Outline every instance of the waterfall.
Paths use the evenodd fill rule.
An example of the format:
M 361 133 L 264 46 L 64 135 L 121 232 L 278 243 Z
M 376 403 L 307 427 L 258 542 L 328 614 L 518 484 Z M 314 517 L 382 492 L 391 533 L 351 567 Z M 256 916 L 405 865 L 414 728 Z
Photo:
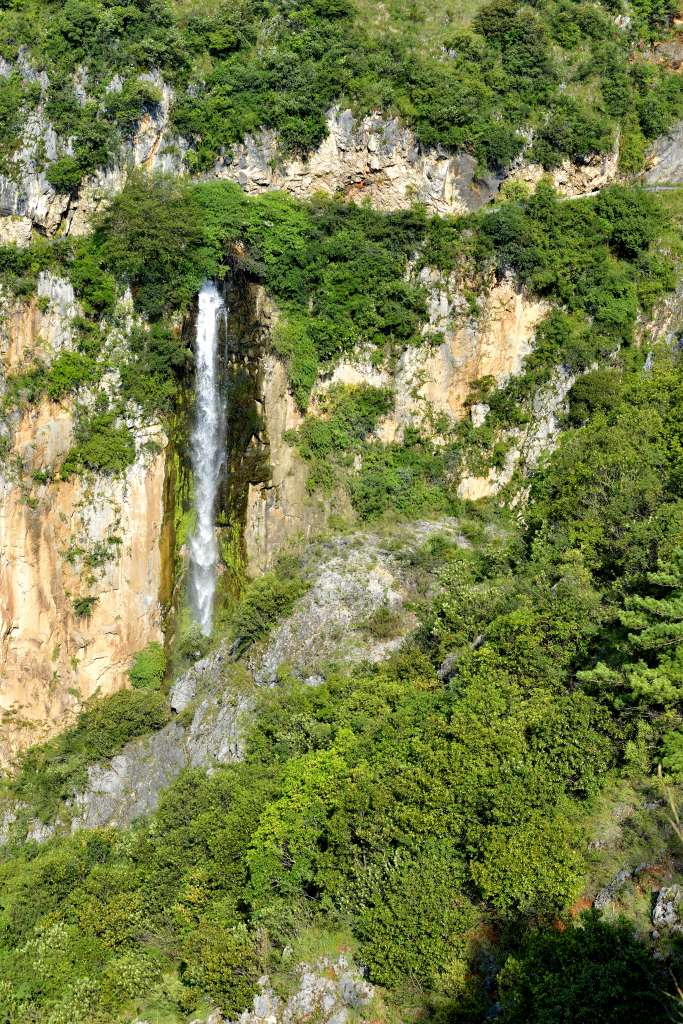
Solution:
M 205 282 L 199 293 L 196 335 L 196 362 L 194 419 L 191 437 L 191 463 L 194 482 L 194 495 L 196 522 L 190 541 L 190 566 L 189 595 L 192 614 L 204 635 L 210 635 L 212 625 L 218 551 L 215 527 L 216 501 L 225 449 L 225 417 L 220 398 L 220 379 L 218 359 L 219 325 L 225 320 L 226 312 L 222 298 L 213 282 Z

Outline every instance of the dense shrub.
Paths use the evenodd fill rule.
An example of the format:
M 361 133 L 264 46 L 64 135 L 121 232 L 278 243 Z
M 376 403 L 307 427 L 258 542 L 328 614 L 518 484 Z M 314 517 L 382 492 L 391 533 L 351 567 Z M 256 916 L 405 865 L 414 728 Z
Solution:
M 636 1024 L 666 1019 L 668 1001 L 664 993 L 666 984 L 653 968 L 650 956 L 633 934 L 632 925 L 626 921 L 611 923 L 601 921 L 597 913 L 589 912 L 576 924 L 560 931 L 541 932 L 531 935 L 521 953 L 508 961 L 501 975 L 502 1019 L 506 1024 L 567 1024 L 579 1020 L 589 1024 L 622 1024 L 627 1020 Z
M 59 192 L 72 193 L 83 176 L 118 159 L 121 144 L 146 112 L 156 112 L 161 96 L 152 76 L 159 72 L 175 89 L 172 117 L 175 129 L 190 142 L 188 160 L 193 170 L 206 171 L 247 135 L 264 128 L 277 130 L 283 153 L 310 150 L 325 138 L 327 112 L 336 104 L 351 104 L 358 114 L 378 109 L 401 115 L 412 126 L 422 144 L 469 150 L 483 166 L 496 169 L 510 164 L 524 145 L 523 130 L 535 129 L 534 153 L 548 167 L 568 156 L 579 158 L 611 144 L 619 118 L 634 116 L 648 138 L 666 129 L 680 109 L 681 81 L 664 69 L 628 59 L 632 45 L 664 31 L 673 16 L 671 0 L 640 0 L 633 5 L 631 31 L 617 27 L 608 12 L 576 0 L 540 0 L 532 6 L 496 0 L 480 6 L 473 23 L 465 29 L 463 12 L 437 11 L 429 18 L 433 35 L 427 44 L 415 28 L 431 14 L 418 6 L 392 3 L 384 7 L 384 21 L 362 18 L 357 6 L 345 0 L 324 3 L 306 0 L 293 9 L 287 0 L 218 2 L 206 13 L 164 0 L 125 6 L 80 0 L 29 0 L 21 5 L 4 5 L 0 55 L 14 61 L 21 47 L 34 66 L 48 75 L 45 89 L 17 73 L 4 77 L 0 87 L 1 162 L 8 168 L 29 115 L 41 98 L 59 139 L 57 158 L 47 169 L 48 179 Z M 578 98 L 590 95 L 590 107 Z
M 361 468 L 349 483 L 352 503 L 361 519 L 371 520 L 388 511 L 396 512 L 400 515 L 417 516 L 456 511 L 458 507 L 456 480 L 456 473 L 459 462 L 458 453 L 437 447 L 419 437 L 409 436 L 403 444 L 386 445 L 375 443 L 365 446 Z
M 75 433 L 76 444 L 67 454 L 61 466 L 60 472 L 63 479 L 90 470 L 114 475 L 122 473 L 135 459 L 135 441 L 128 426 L 117 426 L 116 412 L 99 412 L 89 416 L 82 415 L 78 420 Z
M 232 628 L 238 650 L 243 651 L 271 630 L 281 616 L 286 615 L 296 600 L 306 591 L 306 585 L 300 577 L 294 576 L 284 578 L 275 572 L 262 575 L 248 585 L 232 618 Z
M 151 642 L 147 647 L 137 653 L 133 660 L 129 673 L 131 684 L 134 689 L 152 691 L 159 690 L 163 681 L 166 671 L 166 657 L 163 647 L 158 642 Z

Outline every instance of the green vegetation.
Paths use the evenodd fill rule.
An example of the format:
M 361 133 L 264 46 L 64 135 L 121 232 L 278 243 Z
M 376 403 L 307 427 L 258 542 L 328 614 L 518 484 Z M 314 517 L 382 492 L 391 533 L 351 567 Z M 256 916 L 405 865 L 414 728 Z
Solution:
M 73 350 L 23 370 L 8 382 L 4 407 L 42 398 L 75 401 L 76 435 L 59 473 L 122 473 L 136 458 L 136 420 L 172 414 L 191 358 L 178 326 L 204 280 L 232 273 L 263 284 L 281 312 L 272 344 L 289 366 L 290 388 L 304 420 L 288 438 L 309 465 L 309 488 L 332 496 L 344 488 L 359 521 L 460 513 L 456 487 L 464 468 L 503 464 L 508 430 L 528 424 L 534 397 L 560 366 L 576 377 L 557 449 L 534 471 L 526 502 L 509 514 L 492 504 L 467 523 L 467 545 L 433 537 L 404 560 L 429 575 L 429 589 L 414 602 L 415 632 L 384 662 L 332 670 L 318 686 L 295 679 L 283 664 L 277 685 L 259 691 L 241 763 L 182 773 L 146 822 L 3 847 L 0 853 L 0 1019 L 14 1024 L 188 1020 L 218 1004 L 235 1019 L 249 1003 L 260 973 L 286 974 L 287 950 L 322 934 L 345 935 L 398 1018 L 480 1024 L 497 1011 L 506 1024 L 663 1021 L 682 961 L 674 942 L 666 965 L 651 957 L 650 929 L 576 909 L 618 870 L 668 855 L 678 867 L 662 797 L 683 779 L 683 550 L 683 366 L 680 354 L 656 347 L 652 366 L 634 344 L 639 316 L 676 283 L 672 263 L 681 256 L 679 198 L 616 185 L 581 200 L 562 202 L 545 181 L 529 196 L 520 188 L 476 216 L 433 219 L 421 208 L 386 214 L 325 197 L 304 203 L 273 193 L 250 199 L 235 185 L 134 174 L 86 236 L 0 249 L 2 287 L 25 297 L 46 268 L 70 277 L 83 308 Z M 309 150 L 325 136 L 325 113 L 334 102 L 400 114 L 423 143 L 471 151 L 482 170 L 507 166 L 532 128 L 529 156 L 547 167 L 610 148 L 622 124 L 621 168 L 638 170 L 647 140 L 664 130 L 680 109 L 681 79 L 646 61 L 634 43 L 651 41 L 674 14 L 667 0 L 634 0 L 629 29 L 616 26 L 621 4 L 560 0 L 420 5 L 401 0 L 352 7 L 343 0 L 240 0 L 198 11 L 193 3 L 144 0 L 123 7 L 111 0 L 1 0 L 0 54 L 15 61 L 21 48 L 50 81 L 41 87 L 19 73 L 0 79 L 0 170 L 6 169 L 40 91 L 61 142 L 47 177 L 58 190 L 73 194 L 85 173 L 111 162 L 140 115 L 158 107 L 157 69 L 177 91 L 171 117 L 191 143 L 189 162 L 200 171 L 261 125 L 278 130 L 285 152 Z M 394 398 L 387 388 L 334 386 L 310 401 L 318 374 L 352 351 L 388 367 L 406 347 L 430 343 L 424 270 L 454 277 L 476 317 L 476 296 L 508 274 L 551 307 L 521 373 L 500 390 L 481 380 L 469 398 L 491 406 L 483 427 L 438 422 L 385 445 L 375 435 Z M 87 782 L 88 769 L 167 721 L 165 650 L 151 643 L 130 666 L 131 689 L 87 705 L 72 728 L 25 753 L 3 792 L 25 818 L 53 819 Z M 287 558 L 218 610 L 216 632 L 231 643 L 230 676 L 253 692 L 248 659 L 307 588 L 302 564 Z M 359 625 L 379 640 L 395 640 L 398 617 L 385 605 Z M 210 648 L 208 639 L 181 631 L 171 666 L 186 665 Z M 104 548 L 69 552 L 93 573 L 108 555 Z M 610 816 L 616 793 L 639 804 L 624 824 Z M 88 617 L 96 599 L 86 593 L 73 599 L 74 614 Z M 592 841 L 608 818 L 613 842 Z M 134 308 L 121 311 L 126 288 Z
M 407 431 L 403 442 L 386 445 L 376 442 L 366 446 L 360 471 L 350 480 L 350 493 L 353 506 L 361 519 L 367 520 L 375 518 L 390 510 L 409 517 L 453 512 L 458 510 L 457 484 L 460 455 L 456 448 L 438 446 L 422 438 L 413 431 Z
M 353 386 L 334 385 L 318 402 L 316 415 L 309 415 L 299 429 L 287 437 L 290 442 L 296 444 L 300 453 L 312 468 L 307 483 L 310 491 L 320 488 L 329 493 L 333 488 L 339 476 L 338 468 L 351 466 L 355 456 L 364 450 L 366 441 L 382 417 L 393 408 L 393 396 L 390 389 L 363 385 Z
M 267 573 L 252 581 L 246 588 L 231 618 L 231 630 L 234 637 L 234 647 L 241 654 L 271 630 L 278 620 L 290 611 L 294 603 L 307 589 L 307 583 L 296 573 L 286 574 L 281 567 L 280 571 Z
M 66 351 L 60 353 L 49 368 L 39 363 L 27 371 L 8 377 L 4 401 L 7 406 L 18 405 L 21 401 L 36 402 L 45 396 L 53 401 L 60 401 L 83 386 L 94 383 L 97 378 L 97 370 L 94 360 L 88 355 L 75 351 Z
M 631 131 L 649 139 L 662 132 L 680 109 L 680 79 L 629 54 L 637 44 L 665 31 L 676 10 L 671 0 L 630 4 L 631 29 L 618 28 L 613 17 L 622 9 L 618 0 L 592 6 L 580 0 L 546 0 L 530 5 L 501 0 L 455 8 L 443 3 L 426 6 L 396 0 L 382 5 L 334 0 L 307 0 L 294 6 L 286 0 L 220 2 L 208 10 L 162 0 L 125 5 L 94 0 L 22 0 L 5 6 L 0 41 L 0 56 L 12 62 L 25 52 L 34 74 L 17 72 L 3 79 L 0 95 L 0 128 L 5 166 L 16 148 L 28 114 L 41 100 L 61 142 L 57 158 L 48 168 L 48 180 L 63 193 L 75 191 L 82 176 L 114 161 L 122 143 L 145 112 L 154 112 L 160 100 L 158 73 L 176 90 L 171 113 L 175 129 L 191 143 L 188 158 L 192 169 L 205 170 L 248 134 L 266 128 L 277 130 L 283 151 L 305 151 L 320 144 L 326 133 L 325 114 L 336 104 L 351 104 L 358 114 L 377 109 L 403 116 L 423 144 L 470 150 L 485 168 L 505 167 L 523 147 L 523 130 L 535 129 L 533 155 L 550 168 L 566 156 L 578 157 L 610 147 L 618 123 L 628 116 Z M 41 86 L 35 72 L 47 73 Z
M 483 287 L 492 272 L 513 271 L 531 290 L 558 306 L 545 325 L 524 377 L 495 399 L 492 423 L 499 414 L 507 415 L 560 363 L 579 370 L 630 340 L 639 308 L 647 308 L 674 282 L 669 260 L 655 253 L 653 243 L 669 229 L 664 211 L 656 198 L 639 191 L 615 186 L 596 197 L 565 204 L 544 184 L 528 199 L 508 201 L 489 213 L 458 219 L 428 218 L 420 209 L 388 215 L 322 198 L 305 205 L 275 193 L 252 199 L 227 182 L 187 186 L 168 178 L 133 176 L 88 238 L 54 245 L 53 266 L 69 275 L 90 317 L 82 323 L 79 354 L 69 354 L 46 375 L 37 371 L 14 385 L 34 396 L 47 388 L 59 397 L 97 375 L 91 361 L 103 344 L 98 323 L 102 314 L 113 316 L 116 291 L 130 286 L 138 310 L 153 323 L 150 328 L 133 327 L 124 359 L 120 359 L 121 401 L 133 400 L 148 413 L 170 410 L 189 361 L 186 345 L 170 322 L 170 315 L 188 310 L 203 280 L 223 274 L 229 265 L 263 281 L 283 312 L 273 343 L 288 360 L 292 390 L 300 408 L 305 409 L 318 369 L 361 345 L 382 360 L 406 345 L 422 343 L 427 296 L 417 274 L 424 266 L 446 274 L 456 269 L 464 279 Z M 47 262 L 44 245 L 4 262 L 8 273 L 21 280 L 36 261 Z
M 467 548 L 436 538 L 410 556 L 439 575 L 436 592 L 418 606 L 419 629 L 384 663 L 331 674 L 315 687 L 283 675 L 279 685 L 261 692 L 242 763 L 184 775 L 168 790 L 153 818 L 128 831 L 100 830 L 6 851 L 1 866 L 0 977 L 15 1000 L 11 1018 L 21 1024 L 42 1013 L 69 1015 L 79 1000 L 93 1020 L 122 1020 L 155 1007 L 176 1022 L 217 1001 L 236 1015 L 263 970 L 281 972 L 283 950 L 312 929 L 350 930 L 360 958 L 397 1007 L 432 1005 L 457 1024 L 480 1024 L 490 1007 L 481 956 L 497 957 L 502 1020 L 519 1021 L 665 1019 L 671 977 L 633 934 L 633 923 L 571 913 L 590 876 L 603 886 L 626 856 L 636 865 L 672 841 L 655 798 L 618 827 L 611 812 L 615 798 L 638 803 L 636 793 L 662 793 L 654 768 L 662 756 L 678 776 L 682 725 L 675 643 L 680 633 L 681 425 L 683 421 L 683 368 L 680 355 L 659 351 L 649 371 L 616 359 L 593 400 L 584 386 L 577 390 L 559 447 L 534 476 L 524 520 L 492 511 L 467 525 Z M 14 790 L 29 805 L 52 809 L 84 779 L 85 765 L 110 756 L 126 739 L 167 720 L 161 696 L 135 688 L 87 711 L 73 730 L 26 754 Z M 249 585 L 233 617 L 236 654 L 246 650 L 289 609 L 304 586 L 289 563 Z M 352 402 L 345 421 L 353 441 L 383 408 L 381 392 L 351 389 L 331 393 L 329 402 Z M 149 679 L 156 652 L 146 651 L 133 670 Z M 588 843 L 605 826 L 618 833 L 611 845 Z M 121 963 L 131 964 L 127 985 L 112 985 Z
M 484 213 L 461 218 L 429 218 L 420 208 L 388 214 L 323 198 L 304 204 L 277 193 L 251 199 L 231 183 L 185 184 L 170 178 L 133 175 L 88 237 L 0 252 L 0 266 L 10 287 L 32 280 L 46 266 L 70 277 L 88 315 L 78 321 L 77 351 L 62 353 L 48 369 L 38 364 L 10 379 L 5 402 L 34 401 L 45 394 L 58 401 L 97 384 L 106 367 L 118 370 L 116 391 L 106 400 L 80 404 L 76 443 L 63 464 L 62 477 L 92 469 L 118 474 L 134 460 L 134 441 L 127 425 L 131 402 L 147 417 L 172 413 L 191 358 L 176 317 L 188 312 L 202 282 L 233 270 L 263 282 L 282 310 L 273 345 L 287 359 L 292 393 L 304 411 L 318 371 L 358 348 L 388 364 L 403 348 L 426 342 L 427 296 L 419 271 L 455 273 L 471 296 L 484 289 L 492 276 L 510 272 L 552 307 L 522 374 L 512 379 L 507 388 L 491 394 L 480 381 L 478 399 L 492 406 L 486 424 L 477 431 L 465 424 L 442 437 L 438 448 L 428 439 L 407 435 L 403 444 L 383 446 L 368 442 L 372 431 L 391 403 L 384 391 L 334 392 L 291 439 L 311 466 L 310 486 L 328 491 L 342 481 L 361 517 L 370 518 L 390 507 L 442 511 L 453 507 L 453 489 L 464 449 L 473 469 L 477 458 L 499 465 L 505 457 L 499 430 L 528 420 L 532 398 L 558 365 L 580 372 L 632 341 L 637 315 L 674 284 L 673 264 L 660 250 L 662 238 L 676 255 L 673 224 L 659 199 L 637 189 L 613 186 L 595 197 L 563 203 L 545 182 L 527 198 L 513 198 Z M 107 327 L 122 323 L 115 297 L 128 287 L 143 318 L 125 326 L 126 344 L 112 350 Z M 363 455 L 359 473 L 352 468 L 356 456 Z
M 600 920 L 598 914 L 590 913 L 583 917 L 581 925 L 562 932 L 533 934 L 519 957 L 510 958 L 500 978 L 503 1010 L 501 1020 L 508 1024 L 568 1024 L 579 1019 L 589 1024 L 619 1024 L 627 1020 L 636 1024 L 645 1024 L 656 1019 L 666 1019 L 667 1006 L 652 970 L 647 952 L 634 936 L 631 925 L 625 921 L 610 926 Z
M 163 647 L 158 642 L 152 642 L 135 656 L 129 674 L 132 687 L 140 690 L 155 691 L 160 689 L 166 673 L 166 657 Z
M 68 799 L 85 786 L 88 766 L 109 759 L 134 737 L 162 727 L 168 720 L 168 712 L 165 699 L 159 694 L 137 690 L 117 692 L 109 697 L 92 700 L 79 715 L 76 724 L 46 743 L 32 748 L 21 757 L 17 775 L 6 783 L 6 794 L 22 801 L 30 798 L 32 810 L 46 820 L 59 809 L 60 802 Z
M 75 615 L 79 618 L 89 619 L 91 616 L 98 599 L 96 596 L 81 596 L 73 599 L 73 607 Z
M 88 416 L 82 415 L 78 418 L 75 431 L 76 444 L 67 454 L 61 466 L 61 477 L 67 480 L 71 475 L 82 473 L 85 469 L 98 471 L 107 474 L 119 474 L 135 461 L 135 442 L 130 430 L 126 425 L 117 426 L 117 415 L 113 410 Z

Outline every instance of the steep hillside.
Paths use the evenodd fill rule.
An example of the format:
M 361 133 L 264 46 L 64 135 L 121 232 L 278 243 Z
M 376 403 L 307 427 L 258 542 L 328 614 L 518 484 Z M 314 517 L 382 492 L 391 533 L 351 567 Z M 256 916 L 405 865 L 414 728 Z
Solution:
M 13 1024 L 277 1024 L 432 1021 L 441 1024 L 628 1024 L 681 1019 L 683 728 L 681 645 L 683 586 L 683 288 L 683 83 L 676 11 L 665 0 L 426 3 L 397 0 L 239 0 L 235 3 L 0 0 L 0 762 L 0 1020 Z

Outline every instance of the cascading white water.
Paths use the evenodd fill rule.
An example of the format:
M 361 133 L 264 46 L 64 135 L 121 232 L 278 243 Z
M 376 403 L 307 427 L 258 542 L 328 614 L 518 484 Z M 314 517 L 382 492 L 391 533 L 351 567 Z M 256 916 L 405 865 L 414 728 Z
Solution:
M 196 337 L 196 371 L 194 420 L 191 438 L 191 461 L 194 483 L 194 496 L 196 523 L 190 542 L 189 596 L 192 613 L 203 634 L 209 636 L 212 626 L 218 552 L 215 525 L 216 502 L 225 448 L 225 416 L 220 397 L 220 380 L 218 360 L 219 327 L 226 314 L 223 301 L 215 285 L 206 281 L 199 292 Z

